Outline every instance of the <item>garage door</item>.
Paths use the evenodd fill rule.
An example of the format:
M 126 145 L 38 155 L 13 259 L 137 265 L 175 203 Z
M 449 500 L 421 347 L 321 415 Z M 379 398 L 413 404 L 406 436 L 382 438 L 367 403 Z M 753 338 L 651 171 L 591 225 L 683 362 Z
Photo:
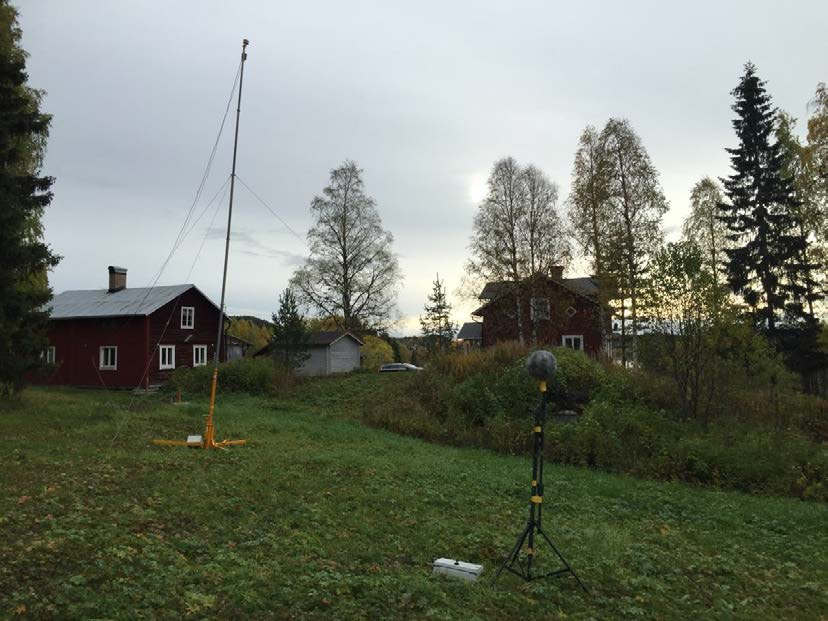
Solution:
M 352 370 L 356 367 L 356 362 L 353 355 L 349 352 L 341 352 L 331 351 L 331 373 L 337 373 L 348 372 Z

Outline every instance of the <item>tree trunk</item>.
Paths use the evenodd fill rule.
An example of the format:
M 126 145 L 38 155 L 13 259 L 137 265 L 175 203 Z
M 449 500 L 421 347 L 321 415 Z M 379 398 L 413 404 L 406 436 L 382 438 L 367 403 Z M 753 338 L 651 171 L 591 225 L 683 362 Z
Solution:
M 626 319 L 625 315 L 626 311 L 625 306 L 625 300 L 622 292 L 621 303 L 621 350 L 622 366 L 626 369 Z

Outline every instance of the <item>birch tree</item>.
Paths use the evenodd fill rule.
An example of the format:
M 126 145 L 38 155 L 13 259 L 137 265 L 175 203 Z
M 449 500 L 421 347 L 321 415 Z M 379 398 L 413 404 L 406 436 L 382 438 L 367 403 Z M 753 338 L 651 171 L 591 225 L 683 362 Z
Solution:
M 727 227 L 718 216 L 718 204 L 722 202 L 724 198 L 720 185 L 710 177 L 704 177 L 693 186 L 690 196 L 691 212 L 683 224 L 683 236 L 685 240 L 694 242 L 701 250 L 712 278 L 714 287 L 718 287 L 718 275 L 725 256 L 723 251 L 727 244 Z
M 626 119 L 610 119 L 603 130 L 600 138 L 608 160 L 608 204 L 611 216 L 608 254 L 612 263 L 610 269 L 616 271 L 619 284 L 619 296 L 622 301 L 622 334 L 626 325 L 625 300 L 630 300 L 633 363 L 637 362 L 638 309 L 639 285 L 645 273 L 648 260 L 660 247 L 663 237 L 661 222 L 663 215 L 668 209 L 668 203 L 660 186 L 658 173 L 640 139 Z M 626 365 L 626 346 L 622 338 L 622 360 Z
M 526 332 L 523 319 L 524 297 L 523 282 L 541 274 L 547 274 L 551 266 L 565 264 L 570 254 L 562 223 L 557 210 L 558 188 L 535 166 L 521 167 L 513 157 L 507 157 L 496 162 L 488 179 L 488 194 L 479 207 L 475 216 L 470 247 L 473 256 L 467 264 L 467 273 L 484 280 L 507 281 L 514 284 L 516 319 L 520 343 L 526 342 Z
M 571 192 L 568 202 L 568 214 L 575 238 L 585 256 L 590 262 L 593 273 L 601 280 L 606 274 L 608 233 L 610 228 L 611 214 L 609 207 L 609 162 L 599 132 L 592 126 L 587 126 L 581 134 L 572 172 Z
M 330 173 L 330 179 L 321 196 L 315 196 L 311 203 L 311 211 L 316 221 L 307 234 L 310 255 L 303 267 L 296 271 L 291 281 L 299 302 L 312 309 L 319 315 L 333 320 L 341 329 L 358 331 L 383 326 L 389 322 L 396 309 L 396 297 L 401 277 L 397 256 L 393 249 L 393 235 L 384 229 L 374 200 L 365 193 L 361 170 L 353 161 L 347 161 Z

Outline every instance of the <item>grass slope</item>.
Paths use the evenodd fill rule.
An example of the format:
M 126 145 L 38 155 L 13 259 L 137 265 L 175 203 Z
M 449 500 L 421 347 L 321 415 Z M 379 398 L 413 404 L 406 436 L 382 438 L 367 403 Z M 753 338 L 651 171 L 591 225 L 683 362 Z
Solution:
M 239 617 L 308 618 L 818 618 L 827 611 L 826 505 L 713 491 L 560 467 L 547 467 L 546 525 L 592 593 L 585 597 L 570 577 L 524 584 L 507 575 L 496 592 L 483 583 L 466 584 L 429 576 L 430 561 L 442 555 L 485 564 L 488 578 L 525 522 L 529 460 L 428 444 L 365 427 L 349 419 L 347 392 L 364 380 L 317 382 L 290 401 L 228 395 L 219 401 L 218 437 L 250 438 L 249 446 L 221 452 L 151 446 L 153 437 L 179 438 L 201 432 L 204 402 L 172 407 L 153 397 L 137 401 L 126 415 L 130 395 L 64 390 L 31 390 L 19 404 L 0 404 L 0 431 L 5 447 L 0 479 L 0 617 L 119 618 Z M 541 546 L 538 559 L 552 565 L 552 553 Z

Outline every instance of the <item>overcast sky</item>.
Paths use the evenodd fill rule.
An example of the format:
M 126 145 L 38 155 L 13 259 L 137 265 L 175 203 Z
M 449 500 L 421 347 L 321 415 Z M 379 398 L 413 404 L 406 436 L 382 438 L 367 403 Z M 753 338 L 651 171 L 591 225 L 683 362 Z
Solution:
M 302 238 L 310 225 L 309 202 L 326 184 L 330 169 L 351 157 L 363 168 L 366 191 L 376 199 L 385 226 L 393 233 L 405 278 L 398 301 L 402 319 L 397 332 L 413 333 L 436 271 L 446 280 L 451 294 L 460 281 L 476 205 L 492 162 L 505 155 L 540 166 L 558 185 L 566 198 L 578 135 L 588 123 L 601 127 L 610 116 L 628 117 L 651 155 L 672 208 L 664 220 L 669 237 L 675 236 L 687 212 L 690 187 L 702 176 L 728 174 L 727 146 L 734 146 L 730 93 L 748 59 L 754 61 L 776 104 L 799 118 L 802 131 L 817 82 L 828 81 L 828 2 L 680 2 L 529 3 L 437 2 L 178 2 L 31 0 L 19 4 L 31 86 L 48 91 L 42 109 L 54 115 L 44 172 L 55 177 L 55 199 L 45 217 L 46 239 L 63 259 L 50 278 L 55 291 L 105 287 L 107 264 L 127 266 L 129 286 L 148 286 L 166 257 L 190 207 L 221 120 L 238 63 L 242 38 L 251 40 L 245 72 L 237 174 Z M 227 299 L 229 313 L 269 317 L 293 270 L 307 252 L 304 243 L 237 184 Z M 164 270 L 159 284 L 178 284 L 188 279 L 218 301 L 227 197 L 210 226 L 215 209 L 208 209 Z M 229 177 L 232 148 L 232 117 L 227 127 L 197 215 Z M 458 322 L 468 320 L 469 305 L 456 300 Z M 586 275 L 585 265 L 575 263 L 568 275 Z

